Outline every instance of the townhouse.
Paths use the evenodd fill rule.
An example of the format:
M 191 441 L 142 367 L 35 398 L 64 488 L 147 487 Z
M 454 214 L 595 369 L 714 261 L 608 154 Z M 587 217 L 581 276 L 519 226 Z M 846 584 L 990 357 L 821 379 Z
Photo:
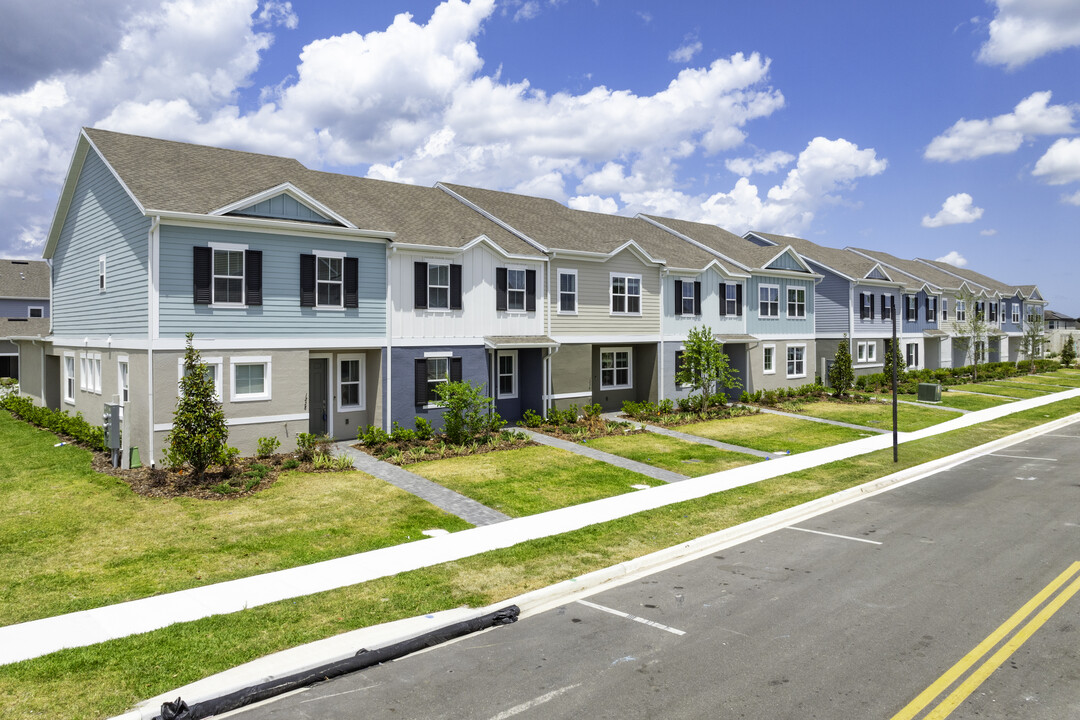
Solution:
M 33 342 L 48 334 L 50 311 L 50 270 L 47 263 L 39 261 L 0 259 L 0 378 L 20 378 L 19 346 L 14 338 L 24 338 Z M 40 368 L 31 368 L 31 372 L 40 370 Z

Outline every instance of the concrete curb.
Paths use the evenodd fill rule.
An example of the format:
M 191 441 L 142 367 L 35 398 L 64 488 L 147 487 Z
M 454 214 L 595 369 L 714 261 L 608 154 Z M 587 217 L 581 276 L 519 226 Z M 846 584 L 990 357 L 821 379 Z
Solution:
M 352 656 L 359 648 L 376 649 L 451 623 L 482 616 L 509 604 L 517 604 L 524 618 L 633 581 L 639 578 L 713 553 L 806 520 L 860 500 L 942 472 L 972 459 L 1028 440 L 1080 421 L 1080 414 L 1075 414 L 942 458 L 900 471 L 852 488 L 637 558 L 605 568 L 478 609 L 460 608 L 360 629 L 267 656 L 144 701 L 134 709 L 110 720 L 149 720 L 157 715 L 162 703 L 180 697 L 191 704 L 208 700 L 263 682 Z

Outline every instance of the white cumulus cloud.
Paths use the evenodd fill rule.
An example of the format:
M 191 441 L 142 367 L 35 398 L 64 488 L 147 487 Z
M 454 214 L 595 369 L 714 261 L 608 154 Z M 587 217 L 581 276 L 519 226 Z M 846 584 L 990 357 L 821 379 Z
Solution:
M 567 204 L 572 209 L 611 214 L 617 213 L 619 209 L 618 201 L 611 197 L 602 197 L 598 195 L 586 195 L 582 196 L 575 196 L 568 199 Z
M 785 167 L 795 160 L 795 156 L 782 151 L 774 151 L 767 154 L 760 154 L 753 157 L 747 157 L 733 158 L 725 160 L 725 167 L 730 171 L 745 178 L 755 174 L 769 174 L 774 173 Z
M 994 236 L 998 234 L 998 230 L 990 228 L 992 229 L 986 229 L 980 230 L 980 235 L 989 237 Z
M 1061 199 L 1063 203 L 1080 206 L 1080 191 L 1070 194 L 1063 195 Z
M 946 263 L 961 268 L 967 265 L 968 261 L 958 252 L 954 250 L 941 257 L 936 258 L 936 261 Z
M 1067 134 L 1075 132 L 1073 124 L 1076 108 L 1068 105 L 1050 105 L 1051 91 L 1034 93 L 1019 102 L 1013 112 L 986 119 L 969 120 L 963 119 L 958 121 L 944 133 L 934 138 L 925 149 L 924 157 L 929 160 L 953 162 L 973 159 L 992 154 L 1006 154 L 1016 151 L 1025 140 L 1038 136 Z
M 703 47 L 702 43 L 697 40 L 690 40 L 678 48 L 670 52 L 668 56 L 669 61 L 677 63 L 686 63 L 693 59 L 696 55 L 702 51 Z
M 940 211 L 935 216 L 924 215 L 921 223 L 923 227 L 934 228 L 958 224 L 972 223 L 982 217 L 985 209 L 974 206 L 972 196 L 967 193 L 960 193 L 948 197 L 944 202 Z
M 1010 69 L 1015 69 L 1046 54 L 1072 47 L 1080 46 L 1080 4 L 1072 0 L 992 0 L 997 6 L 997 13 L 989 25 L 989 38 L 980 49 L 977 59 L 986 64 L 1003 65 Z
M 1067 139 L 1063 138 L 1054 142 L 1046 152 L 1040 157 L 1032 171 L 1032 175 L 1043 178 L 1048 183 L 1054 185 L 1064 184 L 1080 180 L 1080 139 Z

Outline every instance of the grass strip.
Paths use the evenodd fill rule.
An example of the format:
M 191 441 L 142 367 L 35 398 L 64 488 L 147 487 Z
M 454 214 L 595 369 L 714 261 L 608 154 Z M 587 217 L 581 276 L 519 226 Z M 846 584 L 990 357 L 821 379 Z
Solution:
M 802 405 L 797 412 L 808 416 L 840 421 L 864 426 L 892 430 L 892 405 L 891 400 L 887 403 L 857 403 L 817 402 Z M 920 407 L 908 405 L 898 405 L 897 420 L 898 429 L 905 432 L 917 430 L 942 422 L 956 418 L 958 414 L 948 410 L 930 406 Z
M 0 716 L 14 720 L 42 717 L 101 718 L 120 713 L 141 700 L 273 652 L 354 629 L 462 605 L 477 606 L 493 603 L 769 514 L 1080 411 L 1080 398 L 1063 401 L 900 446 L 900 463 L 891 463 L 891 448 L 593 526 L 448 563 L 319 594 L 183 624 L 89 647 L 72 649 L 0 668 Z
M 998 398 L 969 394 L 962 394 L 954 392 L 948 392 L 943 389 L 941 400 L 942 406 L 964 410 L 975 411 L 1010 403 L 1014 400 L 1003 398 Z M 913 402 L 918 402 L 918 394 L 899 394 L 898 399 Z
M 770 452 L 803 452 L 846 442 L 875 434 L 869 431 L 864 432 L 845 427 L 812 422 L 806 420 L 765 413 L 736 418 L 696 423 L 678 427 L 679 431 L 749 448 Z
M 633 491 L 632 484 L 661 485 L 665 482 L 560 449 L 546 446 L 534 446 L 507 451 L 418 463 L 408 466 L 410 471 L 513 517 L 522 517 Z M 596 441 L 589 441 L 589 447 L 595 446 Z
M 958 390 L 991 394 L 1021 399 L 1027 399 L 1039 397 L 1045 397 L 1047 393 L 1043 391 L 1014 386 L 1003 385 L 996 382 L 989 383 L 967 384 L 957 387 Z
M 734 468 L 764 460 L 755 456 L 734 452 L 653 433 L 628 436 L 609 436 L 589 441 L 588 446 L 616 455 L 693 477 L 697 477 Z

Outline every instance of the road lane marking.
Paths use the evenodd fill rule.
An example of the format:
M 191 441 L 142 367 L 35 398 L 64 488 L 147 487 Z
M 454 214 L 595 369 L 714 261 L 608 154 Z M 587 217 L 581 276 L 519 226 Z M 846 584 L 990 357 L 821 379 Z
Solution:
M 1080 439 L 1080 435 L 1075 435 L 1053 434 L 1048 433 L 1043 436 L 1046 437 L 1067 438 L 1072 439 Z
M 614 609 L 583 600 L 576 600 L 577 603 L 618 616 L 681 636 L 686 634 L 684 631 L 674 628 L 637 616 L 633 615 Z
M 786 526 L 788 529 L 827 536 L 837 538 L 878 545 L 884 544 L 881 542 L 848 536 L 813 530 L 792 526 Z
M 564 687 L 545 694 L 526 702 L 501 712 L 490 719 L 492 720 L 503 720 L 526 711 L 534 707 L 545 703 L 575 688 L 580 687 L 580 683 L 573 685 Z
M 919 713 L 1011 632 L 1054 593 L 1080 570 L 1080 561 L 1074 563 L 1025 604 L 978 645 L 894 716 L 891 720 L 909 720 Z
M 1021 456 L 992 453 L 988 453 L 989 456 L 1008 458 L 1019 459 L 1043 461 L 1050 461 L 1055 462 L 1059 460 L 1055 458 L 1037 457 Z

